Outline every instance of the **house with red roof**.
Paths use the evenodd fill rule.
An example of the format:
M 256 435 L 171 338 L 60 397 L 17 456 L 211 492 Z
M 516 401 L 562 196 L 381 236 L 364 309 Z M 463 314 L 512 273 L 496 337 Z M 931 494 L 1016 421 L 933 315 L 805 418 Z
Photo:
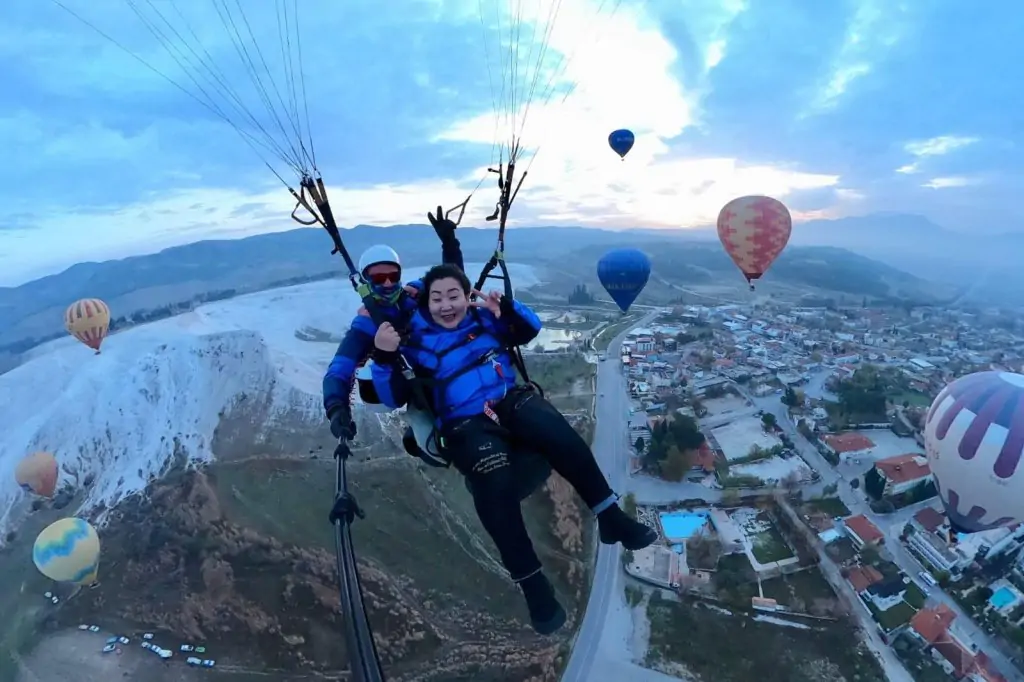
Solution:
M 854 432 L 827 434 L 822 437 L 822 441 L 826 449 L 841 460 L 848 460 L 867 453 L 875 447 L 875 443 L 862 434 Z
M 899 495 L 910 490 L 918 485 L 932 480 L 932 474 L 925 456 L 918 453 L 907 453 L 875 461 L 874 468 L 885 483 L 882 493 L 887 496 Z
M 965 637 L 960 636 L 953 631 L 953 623 L 957 616 L 946 604 L 940 604 L 934 607 L 921 609 L 912 618 L 907 632 L 943 669 L 955 679 L 971 682 L 1008 682 L 1006 678 L 996 670 L 991 658 L 984 652 L 977 650 L 976 646 Z
M 850 537 L 856 548 L 860 549 L 866 546 L 876 546 L 884 543 L 884 534 L 868 519 L 863 515 L 857 515 L 844 518 L 844 525 L 846 532 Z

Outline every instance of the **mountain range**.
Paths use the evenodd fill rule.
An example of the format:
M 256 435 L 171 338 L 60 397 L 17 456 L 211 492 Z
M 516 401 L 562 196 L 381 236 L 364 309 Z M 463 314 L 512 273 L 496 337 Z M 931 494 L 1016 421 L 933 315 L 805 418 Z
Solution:
M 136 313 L 323 278 L 348 274 L 342 259 L 330 254 L 330 240 L 318 229 L 306 228 L 233 240 L 208 240 L 120 260 L 80 263 L 64 271 L 17 286 L 0 288 L 0 314 L 6 323 L 0 330 L 0 354 L 16 355 L 62 332 L 62 313 L 69 302 L 82 297 L 102 297 L 117 316 L 130 317 Z M 773 280 L 860 295 L 884 295 L 893 280 L 901 280 L 898 293 L 919 298 L 930 291 L 948 302 L 949 286 L 964 300 L 1013 304 L 1024 294 L 1024 280 L 1016 275 L 1015 255 L 1024 244 L 1024 235 L 1011 234 L 980 239 L 945 230 L 918 216 L 879 215 L 796 224 L 790 246 L 770 273 Z M 611 231 L 576 227 L 509 228 L 506 253 L 510 261 L 557 266 L 572 264 L 574 272 L 589 272 L 604 249 L 634 245 L 653 254 L 656 273 L 682 274 L 682 282 L 691 283 L 725 276 L 736 279 L 735 269 L 715 242 L 714 229 Z M 438 259 L 438 241 L 432 229 L 425 225 L 360 226 L 342 231 L 345 242 L 354 259 L 365 247 L 382 242 L 397 245 L 407 264 L 422 265 Z M 496 247 L 495 230 L 463 227 L 459 233 L 467 260 L 486 260 Z M 891 267 L 879 271 L 881 262 Z

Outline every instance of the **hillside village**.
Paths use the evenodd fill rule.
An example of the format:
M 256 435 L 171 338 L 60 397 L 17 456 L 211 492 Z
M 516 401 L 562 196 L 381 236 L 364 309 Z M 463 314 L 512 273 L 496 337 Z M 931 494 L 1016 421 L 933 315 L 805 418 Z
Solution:
M 753 613 L 781 615 L 803 622 L 852 616 L 918 680 L 949 679 L 994 682 L 1020 678 L 1017 667 L 1024 651 L 1024 525 L 965 535 L 950 532 L 923 450 L 922 423 L 926 408 L 946 383 L 967 373 L 986 369 L 1021 370 L 1024 338 L 1014 333 L 1014 323 L 993 312 L 960 312 L 923 308 L 896 310 L 726 305 L 678 307 L 630 333 L 619 354 L 601 361 L 621 363 L 628 380 L 634 492 L 630 500 L 639 518 L 658 530 L 663 543 L 626 557 L 626 571 L 641 581 L 682 595 Z M 818 586 L 803 595 L 793 588 L 795 575 Z

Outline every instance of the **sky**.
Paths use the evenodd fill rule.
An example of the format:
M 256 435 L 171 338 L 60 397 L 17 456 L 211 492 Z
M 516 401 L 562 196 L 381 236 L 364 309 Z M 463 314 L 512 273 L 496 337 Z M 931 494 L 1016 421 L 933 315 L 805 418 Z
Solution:
M 232 238 L 293 228 L 291 187 L 304 169 L 322 172 L 339 225 L 423 223 L 428 209 L 457 204 L 473 193 L 463 224 L 482 225 L 499 195 L 489 164 L 507 159 L 509 140 L 519 143 L 518 170 L 530 169 L 510 214 L 509 226 L 582 225 L 612 228 L 683 228 L 711 224 L 726 201 L 745 194 L 769 194 L 787 203 L 796 221 L 884 212 L 919 213 L 954 231 L 989 233 L 1021 229 L 1022 203 L 1011 200 L 1024 189 L 1018 139 L 1024 134 L 1024 90 L 1012 86 L 1013 65 L 1024 62 L 1024 5 L 1005 0 L 981 4 L 952 0 L 389 0 L 384 12 L 379 2 L 318 0 L 8 0 L 0 5 L 0 146 L 7 160 L 0 168 L 0 285 L 13 285 L 84 261 L 117 258 L 208 238 Z M 632 129 L 637 142 L 623 161 L 608 148 L 607 135 L 616 128 Z

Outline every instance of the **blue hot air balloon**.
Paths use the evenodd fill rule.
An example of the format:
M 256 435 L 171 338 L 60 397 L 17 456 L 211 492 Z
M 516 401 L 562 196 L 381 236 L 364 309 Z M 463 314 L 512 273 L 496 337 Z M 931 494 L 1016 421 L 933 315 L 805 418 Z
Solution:
M 625 156 L 630 151 L 634 144 L 635 138 L 633 132 L 627 129 L 621 129 L 613 131 L 608 138 L 609 145 L 623 160 Z
M 648 282 L 651 266 L 649 258 L 641 251 L 631 248 L 611 250 L 598 261 L 598 277 L 602 285 L 623 312 L 627 311 Z

